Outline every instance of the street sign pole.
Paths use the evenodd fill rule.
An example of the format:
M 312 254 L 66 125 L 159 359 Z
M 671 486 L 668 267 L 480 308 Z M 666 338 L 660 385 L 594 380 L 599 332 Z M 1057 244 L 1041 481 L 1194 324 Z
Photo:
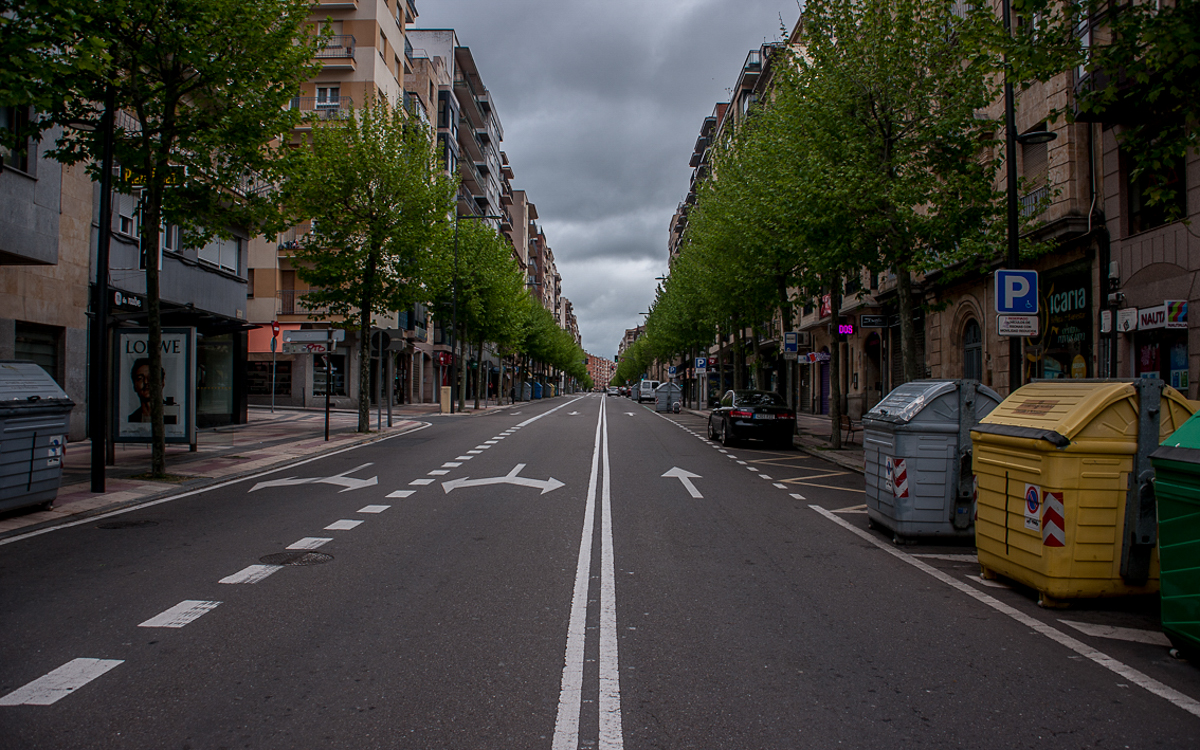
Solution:
M 276 354 L 280 324 L 276 321 L 272 321 L 272 337 L 271 341 L 272 361 L 271 396 L 271 413 L 274 414 L 275 408 L 276 363 Z
M 326 365 L 325 413 L 325 441 L 328 442 L 330 435 L 330 400 L 332 385 L 332 359 L 328 351 L 325 355 Z M 328 342 L 330 351 L 334 343 L 332 339 Z

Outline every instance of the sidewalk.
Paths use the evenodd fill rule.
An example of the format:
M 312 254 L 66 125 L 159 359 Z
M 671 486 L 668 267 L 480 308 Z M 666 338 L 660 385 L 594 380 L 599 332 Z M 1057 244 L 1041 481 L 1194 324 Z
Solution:
M 52 509 L 29 508 L 0 515 L 0 539 L 202 488 L 291 463 L 417 429 L 421 425 L 420 418 L 439 414 L 437 404 L 393 406 L 392 428 L 386 427 L 387 417 L 384 412 L 382 431 L 376 431 L 376 410 L 371 411 L 371 434 L 357 433 L 357 411 L 331 410 L 329 442 L 324 441 L 324 410 L 297 409 L 249 407 L 248 423 L 199 430 L 197 452 L 191 452 L 188 445 L 167 445 L 167 472 L 177 478 L 172 481 L 153 481 L 141 478 L 150 468 L 150 445 L 117 443 L 115 447 L 115 465 L 106 467 L 105 493 L 91 493 L 91 443 L 87 440 L 66 445 L 62 482 Z M 492 405 L 478 414 L 492 413 L 510 407 Z M 464 418 L 475 413 L 469 403 Z
M 795 446 L 800 450 L 849 470 L 862 474 L 865 472 L 865 461 L 861 430 L 855 434 L 853 443 L 843 445 L 842 449 L 834 450 L 830 447 L 831 429 L 831 421 L 829 417 L 798 413 L 796 417 L 797 425 L 797 434 L 794 439 Z M 706 420 L 711 411 L 688 409 L 689 412 Z

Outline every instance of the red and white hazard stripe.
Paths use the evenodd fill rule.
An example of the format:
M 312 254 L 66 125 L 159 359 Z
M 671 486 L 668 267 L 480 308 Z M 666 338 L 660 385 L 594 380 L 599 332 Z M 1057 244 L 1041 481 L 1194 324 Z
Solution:
M 1055 492 L 1045 491 L 1044 496 L 1044 505 L 1042 515 L 1041 529 L 1044 546 L 1060 548 L 1065 546 L 1065 514 L 1062 491 Z
M 908 497 L 908 485 L 905 459 L 891 459 L 893 466 L 894 495 L 898 499 Z

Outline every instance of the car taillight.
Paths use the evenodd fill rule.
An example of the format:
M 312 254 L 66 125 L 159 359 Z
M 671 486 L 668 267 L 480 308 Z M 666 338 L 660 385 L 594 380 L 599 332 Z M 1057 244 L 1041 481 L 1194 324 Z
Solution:
M 795 419 L 795 414 L 791 412 L 784 412 L 779 415 L 779 418 L 786 419 Z
M 737 418 L 752 418 L 754 413 L 750 411 L 734 410 L 730 412 L 730 416 Z

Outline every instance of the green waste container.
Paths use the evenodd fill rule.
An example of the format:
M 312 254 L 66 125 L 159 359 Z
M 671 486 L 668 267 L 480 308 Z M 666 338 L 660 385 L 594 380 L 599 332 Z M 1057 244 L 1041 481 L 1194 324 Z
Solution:
M 1176 647 L 1194 660 L 1200 658 L 1200 413 L 1197 413 L 1168 438 L 1150 457 L 1155 473 L 1155 492 L 1157 501 L 1160 572 L 1161 614 L 1164 632 Z

